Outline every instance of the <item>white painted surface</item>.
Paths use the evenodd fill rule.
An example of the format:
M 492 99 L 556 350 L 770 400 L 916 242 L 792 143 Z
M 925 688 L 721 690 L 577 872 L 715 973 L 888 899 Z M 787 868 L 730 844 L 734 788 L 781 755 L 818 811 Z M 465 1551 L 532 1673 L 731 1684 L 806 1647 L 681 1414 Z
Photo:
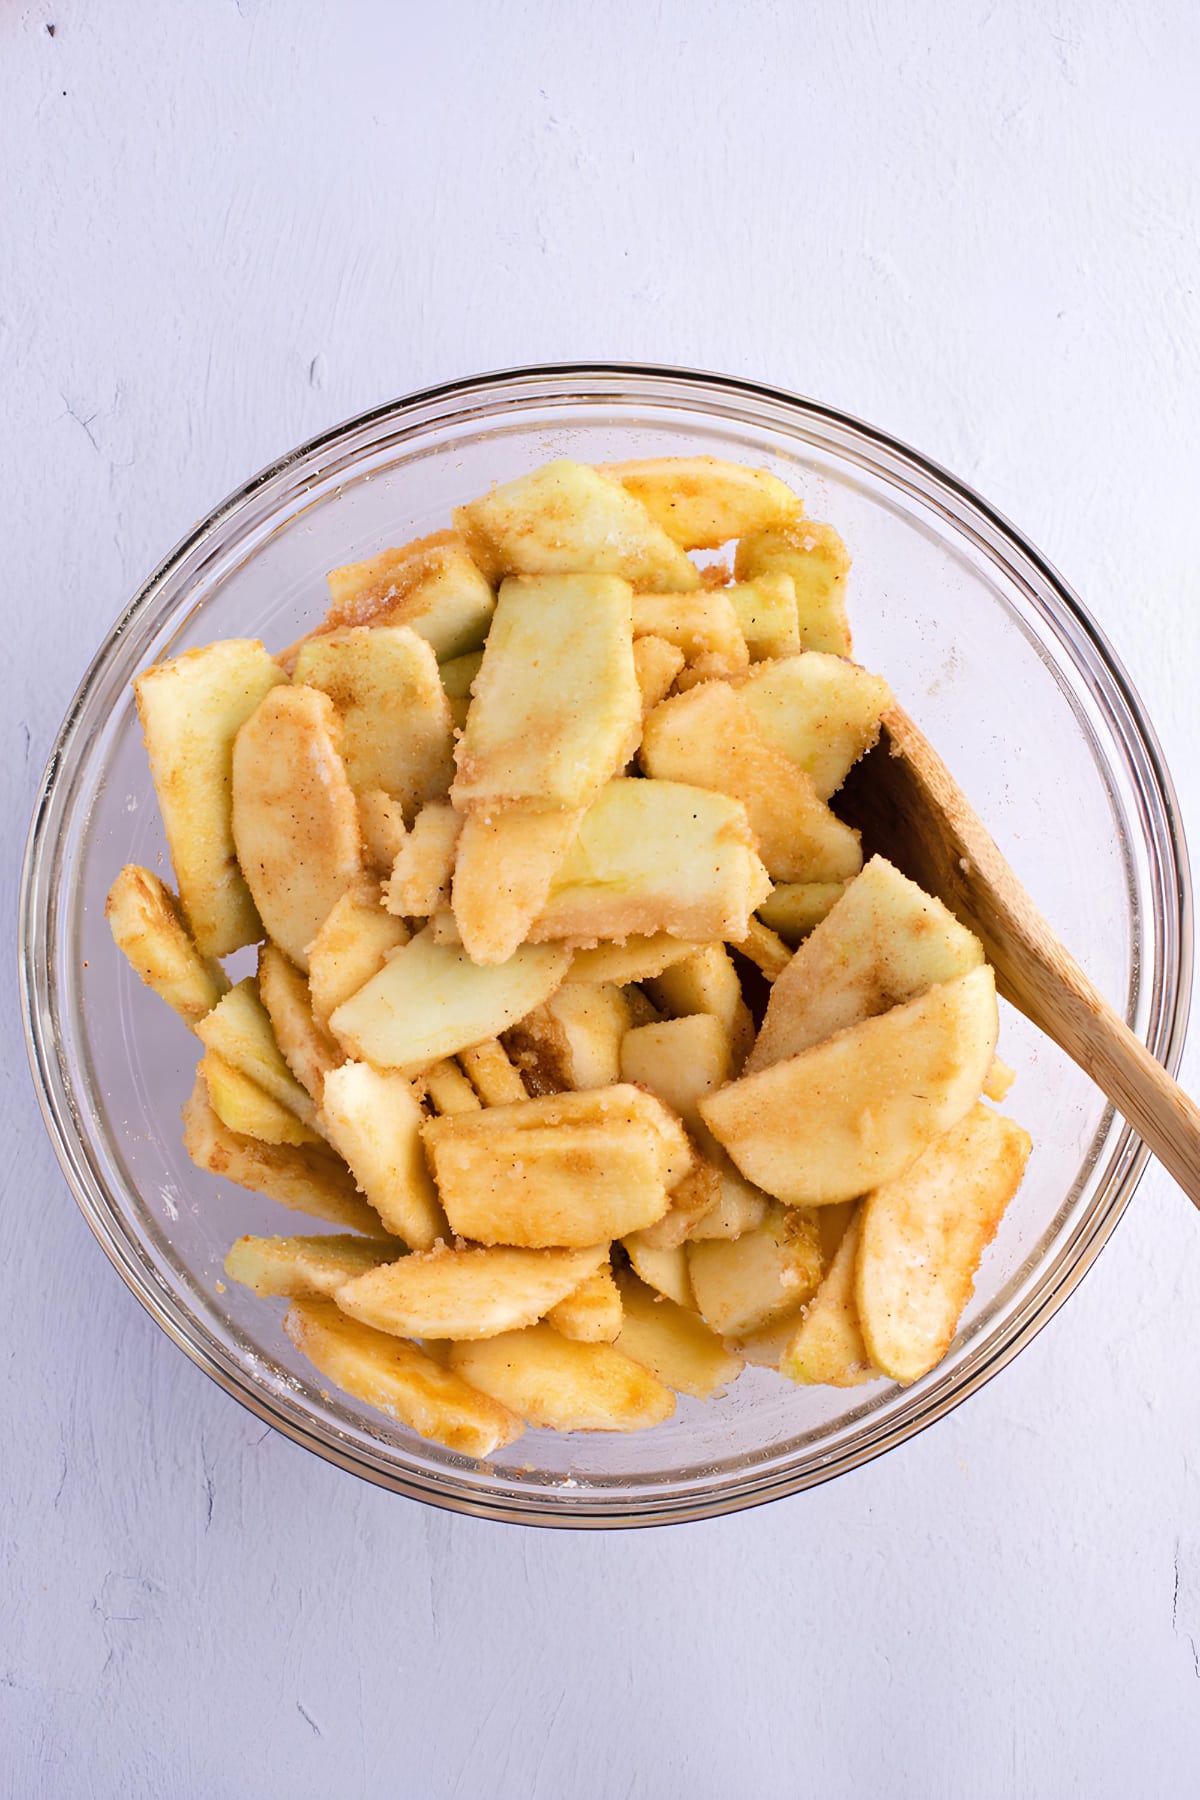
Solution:
M 1200 648 L 1197 77 L 1200 15 L 1188 0 L 775 4 L 367 4 L 13 0 L 0 10 L 0 164 L 9 176 L 0 251 L 5 629 L 16 674 L 1 718 L 5 931 L 11 942 L 17 858 L 38 773 L 79 673 L 129 591 L 199 514 L 250 471 L 303 437 L 385 396 L 484 367 L 591 354 L 695 364 L 763 377 L 864 415 L 953 467 L 1026 528 L 1081 591 L 1126 660 L 1157 722 L 1195 835 L 1200 829 L 1194 698 Z M 760 1512 L 667 1533 L 560 1537 L 445 1517 L 352 1482 L 269 1434 L 198 1374 L 141 1313 L 87 1234 L 42 1137 L 17 1026 L 10 959 L 2 1042 L 6 1200 L 0 1278 L 0 1790 L 10 1796 L 389 1796 L 500 1800 L 774 1796 L 1180 1796 L 1196 1792 L 1200 1734 L 1200 1222 L 1156 1171 L 1083 1291 L 1015 1366 L 944 1424 L 850 1479 Z

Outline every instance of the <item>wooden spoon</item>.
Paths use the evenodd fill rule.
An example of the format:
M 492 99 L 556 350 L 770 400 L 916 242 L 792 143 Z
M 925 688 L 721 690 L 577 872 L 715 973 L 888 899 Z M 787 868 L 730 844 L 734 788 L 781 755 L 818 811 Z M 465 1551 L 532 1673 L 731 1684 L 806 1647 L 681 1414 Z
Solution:
M 1200 1109 L 1183 1092 L 1098 991 L 1038 911 L 936 752 L 902 708 L 887 712 L 879 745 L 859 766 L 839 797 L 838 811 L 862 830 L 864 841 L 946 905 L 981 940 L 1003 995 L 1066 1052 L 1102 1090 L 1199 1208 L 1200 1204 Z

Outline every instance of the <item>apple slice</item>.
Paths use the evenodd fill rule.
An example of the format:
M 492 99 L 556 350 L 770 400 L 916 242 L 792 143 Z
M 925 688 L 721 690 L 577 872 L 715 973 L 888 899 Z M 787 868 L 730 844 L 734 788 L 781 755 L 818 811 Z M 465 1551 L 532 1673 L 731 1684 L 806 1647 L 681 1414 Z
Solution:
M 332 1014 L 381 970 L 392 951 L 409 942 L 410 932 L 405 922 L 383 909 L 380 884 L 366 880 L 349 889 L 337 902 L 309 947 L 309 985 L 314 1015 L 320 1024 L 326 1027 Z
M 323 1236 L 265 1237 L 244 1236 L 236 1240 L 225 1257 L 225 1274 L 262 1297 L 308 1298 L 318 1296 L 330 1297 L 348 1282 L 381 1264 L 389 1263 L 404 1254 L 404 1246 L 397 1241 L 336 1234 Z
M 231 791 L 233 748 L 237 734 L 268 692 L 287 678 L 258 640 L 227 640 L 188 652 L 144 671 L 134 682 L 137 706 L 184 913 L 201 956 L 222 957 L 261 938 L 261 921 L 235 854 Z
M 114 940 L 140 978 L 191 1026 L 213 1008 L 230 985 L 218 963 L 201 955 L 189 932 L 175 896 L 155 874 L 135 865 L 127 865 L 119 872 L 107 896 L 105 912 Z
M 819 1237 L 814 1222 L 803 1214 L 773 1205 L 762 1225 L 734 1240 L 692 1241 L 687 1250 L 689 1272 L 698 1310 L 707 1323 L 724 1337 L 737 1338 L 753 1334 L 810 1298 L 823 1276 Z
M 364 1323 L 399 1336 L 464 1341 L 491 1337 L 534 1323 L 608 1261 L 607 1244 L 587 1248 L 530 1250 L 505 1247 L 452 1249 L 444 1245 L 368 1271 L 339 1288 L 335 1297 L 341 1309 Z
M 838 819 L 818 796 L 810 777 L 764 740 L 738 690 L 723 681 L 708 681 L 661 703 L 645 720 L 639 762 L 650 777 L 721 792 L 743 803 L 764 864 L 772 878 L 787 881 L 834 881 L 849 878 L 862 867 L 859 835 Z
M 620 1296 L 612 1274 L 611 1266 L 606 1262 L 605 1266 L 586 1278 L 576 1289 L 553 1307 L 546 1316 L 546 1322 L 564 1337 L 582 1342 L 612 1342 L 619 1333 L 622 1317 Z
M 519 1436 L 523 1425 L 514 1413 L 426 1355 L 414 1345 L 372 1329 L 342 1313 L 335 1303 L 323 1298 L 295 1299 L 285 1319 L 285 1330 L 302 1353 L 339 1388 L 415 1430 L 420 1435 L 463 1455 L 484 1459 Z
M 762 1028 L 745 1066 L 748 1074 L 803 1051 L 847 1028 L 980 966 L 985 958 L 980 942 L 937 900 L 925 893 L 882 857 L 875 856 L 808 937 L 774 982 Z
M 790 1205 L 826 1204 L 852 1198 L 900 1174 L 933 1140 L 961 1119 L 980 1096 L 995 1047 L 998 1025 L 994 976 L 985 965 L 775 1065 L 744 1077 L 699 1102 L 702 1118 L 751 1182 Z
M 534 1425 L 563 1431 L 592 1430 L 631 1432 L 660 1424 L 674 1412 L 674 1397 L 669 1389 L 641 1365 L 608 1343 L 566 1339 L 545 1322 L 496 1337 L 451 1346 L 450 1367 L 469 1383 Z
M 695 566 L 620 482 L 594 468 L 560 458 L 493 489 L 487 496 L 455 510 L 454 521 L 479 566 L 488 574 L 565 574 L 585 570 L 622 577 L 639 587 L 676 591 L 698 588 L 701 579 Z
M 339 897 L 362 876 L 362 854 L 356 802 L 338 750 L 340 723 L 330 699 L 314 687 L 274 687 L 238 732 L 233 748 L 232 777 L 233 836 L 241 869 L 268 934 L 300 968 L 307 971 L 307 948 Z
M 443 531 L 331 571 L 328 580 L 331 602 L 326 621 L 327 629 L 357 626 L 407 626 L 429 643 L 440 663 L 475 652 L 486 636 L 496 602 L 491 587 L 471 559 L 461 538 L 455 532 Z
M 625 1235 L 661 1217 L 668 1207 L 668 1193 L 686 1174 L 693 1160 L 686 1137 L 676 1121 L 654 1097 L 630 1086 L 620 1085 L 580 1094 L 567 1093 L 425 1121 L 421 1133 L 447 1216 L 456 1234 L 483 1244 L 508 1244 L 523 1248 L 584 1247 Z
M 346 1160 L 358 1184 L 389 1230 L 415 1249 L 428 1249 L 446 1233 L 446 1223 L 420 1149 L 421 1107 L 406 1079 L 363 1063 L 348 1062 L 326 1075 L 320 1121 L 331 1141 Z
M 800 1321 L 779 1362 L 780 1372 L 797 1383 L 849 1387 L 878 1378 L 879 1371 L 873 1368 L 863 1338 L 855 1294 L 855 1282 L 862 1228 L 862 1213 L 860 1208 L 851 1220 L 829 1270 L 816 1293 L 803 1310 Z
M 722 1390 L 740 1374 L 742 1359 L 731 1353 L 707 1324 L 695 1313 L 650 1288 L 633 1275 L 625 1275 L 618 1282 L 623 1312 L 622 1327 L 614 1346 L 647 1369 L 671 1389 L 705 1400 Z
M 453 721 L 433 650 L 425 640 L 406 627 L 377 625 L 334 631 L 314 636 L 301 646 L 295 665 L 294 682 L 318 688 L 330 697 L 342 722 L 341 748 L 347 775 L 355 793 L 382 790 L 398 799 L 408 817 L 425 804 L 446 795 L 453 775 Z
M 841 538 L 829 524 L 802 517 L 743 536 L 736 553 L 735 574 L 740 582 L 771 572 L 784 572 L 792 577 L 795 588 L 800 639 L 803 649 L 849 656 L 852 646 L 845 605 L 845 590 L 851 561 Z
M 386 1236 L 383 1221 L 357 1190 L 352 1175 L 338 1156 L 323 1146 L 270 1145 L 235 1132 L 224 1125 L 212 1107 L 203 1075 L 198 1074 L 194 1089 L 183 1110 L 185 1150 L 198 1168 L 312 1217 L 374 1237 Z
M 550 996 L 559 985 L 570 962 L 570 950 L 561 944 L 523 945 L 502 965 L 476 966 L 461 948 L 437 943 L 429 926 L 392 953 L 380 971 L 331 1014 L 330 1028 L 349 1053 L 383 1067 L 416 1073 L 431 1063 L 500 1034 Z
M 876 1188 L 863 1202 L 856 1294 L 864 1341 L 874 1365 L 902 1383 L 912 1383 L 939 1363 L 951 1343 L 984 1251 L 1021 1182 L 1032 1143 L 1024 1129 L 981 1104 L 935 1142 L 901 1176 Z
M 655 458 L 600 465 L 602 472 L 617 479 L 642 505 L 667 535 L 684 549 L 713 549 L 747 533 L 782 525 L 804 512 L 798 497 L 768 470 L 701 456 Z

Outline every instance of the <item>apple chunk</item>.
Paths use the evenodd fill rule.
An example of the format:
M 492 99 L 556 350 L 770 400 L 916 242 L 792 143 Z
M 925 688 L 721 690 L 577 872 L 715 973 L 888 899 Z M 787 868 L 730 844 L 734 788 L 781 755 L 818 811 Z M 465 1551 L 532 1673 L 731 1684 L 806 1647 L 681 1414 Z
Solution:
M 960 1120 L 980 1096 L 994 1052 L 998 1026 L 994 976 L 985 965 L 773 1066 L 745 1076 L 699 1102 L 706 1123 L 748 1179 L 790 1205 L 827 1204 L 852 1198 L 900 1174 L 934 1139 Z
M 198 1168 L 317 1219 L 378 1238 L 386 1233 L 378 1214 L 357 1191 L 352 1176 L 340 1158 L 323 1146 L 270 1145 L 226 1128 L 211 1105 L 202 1073 L 183 1111 L 185 1150 Z
M 636 745 L 642 706 L 633 658 L 632 599 L 629 583 L 610 575 L 566 574 L 506 580 L 502 585 L 462 737 L 455 751 L 457 770 L 451 795 L 458 810 L 486 810 L 511 803 L 569 809 L 587 804 L 628 759 Z
M 464 543 L 454 532 L 444 531 L 329 572 L 328 581 L 331 603 L 326 622 L 327 630 L 360 625 L 408 627 L 430 644 L 439 662 L 470 654 L 485 640 L 495 604 L 493 591 L 468 554 Z
M 678 1121 L 653 1097 L 631 1086 L 619 1085 L 580 1094 L 562 1094 L 425 1121 L 421 1133 L 447 1216 L 455 1233 L 484 1244 L 509 1244 L 525 1248 L 584 1247 L 625 1235 L 663 1216 L 670 1191 L 688 1173 L 693 1157 Z
M 852 645 L 846 614 L 845 591 L 851 561 L 839 534 L 828 524 L 802 517 L 743 536 L 737 551 L 734 573 L 740 582 L 774 571 L 791 575 L 795 589 L 800 640 L 804 649 L 848 656 Z
M 930 1146 L 902 1175 L 876 1188 L 863 1202 L 861 1243 L 857 1263 L 857 1303 L 864 1339 L 873 1363 L 903 1384 L 915 1381 L 938 1363 L 950 1345 L 982 1255 L 1022 1179 L 1032 1142 L 1025 1130 L 981 1104 Z
M 673 782 L 641 779 L 617 779 L 610 782 L 584 816 L 579 833 L 553 879 L 546 907 L 530 929 L 530 942 L 566 941 L 582 948 L 606 940 L 665 933 L 697 943 L 744 935 L 747 919 L 770 890 L 770 881 L 756 852 L 743 805 L 724 795 Z
M 888 682 L 841 657 L 810 650 L 801 656 L 762 661 L 739 686 L 739 695 L 752 714 L 763 739 L 810 775 L 819 798 L 828 799 L 841 785 L 852 766 L 877 742 L 882 715 L 893 702 Z
M 263 1297 L 278 1296 L 297 1298 L 332 1295 L 351 1280 L 381 1264 L 389 1263 L 404 1254 L 404 1246 L 396 1241 L 339 1234 L 321 1236 L 267 1237 L 242 1236 L 229 1249 L 224 1264 L 226 1275 Z
M 362 1192 L 367 1196 L 389 1230 L 415 1249 L 429 1249 L 447 1229 L 422 1153 L 420 1139 L 421 1109 L 409 1083 L 400 1076 L 372 1068 L 369 1064 L 348 1062 L 326 1075 L 320 1119 L 324 1129 L 349 1166 Z
M 488 574 L 565 574 L 585 570 L 622 577 L 642 588 L 656 587 L 673 591 L 699 587 L 699 572 L 639 501 L 616 480 L 592 467 L 560 458 L 493 489 L 488 495 L 455 511 L 454 520 L 479 566 Z
M 620 1295 L 612 1275 L 611 1266 L 606 1262 L 603 1267 L 588 1277 L 575 1289 L 548 1311 L 546 1321 L 564 1337 L 583 1342 L 612 1342 L 620 1331 L 622 1315 Z

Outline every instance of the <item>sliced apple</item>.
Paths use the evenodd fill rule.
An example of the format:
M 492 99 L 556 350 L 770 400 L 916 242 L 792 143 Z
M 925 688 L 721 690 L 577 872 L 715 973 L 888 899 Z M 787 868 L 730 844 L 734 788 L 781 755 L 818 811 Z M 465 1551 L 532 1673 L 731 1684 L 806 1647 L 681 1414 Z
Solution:
M 668 694 L 676 678 L 685 665 L 686 658 L 682 649 L 664 638 L 649 634 L 636 638 L 633 645 L 634 667 L 641 697 L 641 708 L 643 717 Z
M 632 1023 L 630 1004 L 619 986 L 597 983 L 567 983 L 505 1034 L 506 1045 L 522 1072 L 531 1094 L 555 1093 L 567 1089 L 582 1091 L 610 1086 L 620 1081 L 620 1046 Z
M 615 480 L 597 469 L 561 458 L 492 490 L 487 496 L 455 511 L 454 520 L 478 564 L 488 574 L 563 574 L 584 570 L 619 576 L 640 587 L 657 587 L 666 591 L 687 590 L 699 586 L 699 572 L 638 501 Z
M 391 954 L 381 970 L 331 1014 L 330 1028 L 351 1054 L 385 1067 L 416 1073 L 430 1063 L 500 1034 L 555 992 L 570 962 L 570 950 L 560 945 L 521 946 L 504 965 L 478 966 L 458 947 L 436 943 L 428 927 Z
M 314 1015 L 324 1027 L 338 1007 L 365 986 L 382 968 L 392 952 L 408 942 L 411 935 L 405 922 L 383 909 L 380 885 L 372 880 L 356 884 L 338 900 L 309 947 L 309 985 Z
M 462 826 L 454 872 L 452 905 L 461 940 L 469 956 L 478 963 L 505 962 L 525 939 L 533 920 L 544 910 L 553 879 L 579 829 L 584 809 L 550 810 L 514 806 L 468 814 Z
M 232 816 L 232 762 L 235 737 L 271 688 L 285 681 L 285 674 L 259 641 L 238 639 L 215 643 L 183 654 L 140 673 L 134 683 L 137 705 L 183 910 L 201 956 L 222 957 L 262 937 L 260 918 L 236 857 Z
M 532 1325 L 608 1261 L 608 1245 L 577 1249 L 451 1248 L 444 1245 L 359 1274 L 336 1292 L 337 1303 L 346 1313 L 377 1329 L 405 1337 L 476 1340 Z
M 685 665 L 674 677 L 681 688 L 714 678 L 732 679 L 746 675 L 751 661 L 736 609 L 724 589 L 708 589 L 695 594 L 636 594 L 633 601 L 633 627 L 636 640 L 652 638 L 673 644 L 684 653 Z
M 862 1203 L 861 1241 L 857 1260 L 856 1297 L 863 1338 L 873 1364 L 901 1383 L 912 1383 L 933 1368 L 947 1352 L 972 1289 L 978 1265 L 1022 1179 L 1032 1142 L 1019 1125 L 980 1105 L 936 1141 L 902 1175 L 876 1188 Z
M 862 1210 L 856 1211 L 831 1265 L 816 1293 L 803 1309 L 795 1331 L 780 1360 L 780 1373 L 800 1384 L 822 1384 L 843 1387 L 854 1386 L 878 1378 L 879 1371 L 873 1368 L 862 1334 L 855 1292 L 857 1266 L 862 1230 Z
M 124 953 L 137 975 L 191 1026 L 211 1010 L 230 986 L 219 964 L 200 953 L 188 929 L 175 896 L 155 874 L 143 868 L 129 864 L 120 871 L 107 896 L 105 911 L 116 946 Z
M 311 1096 L 296 1079 L 283 1057 L 268 1013 L 261 1000 L 257 980 L 248 976 L 231 989 L 211 1012 L 198 1022 L 195 1030 L 205 1046 L 241 1070 L 260 1087 L 307 1125 L 312 1123 L 316 1112 Z
M 983 946 L 938 901 L 921 890 L 881 857 L 874 857 L 819 925 L 813 930 L 774 983 L 763 1026 L 746 1065 L 749 1074 L 810 1047 L 837 1033 L 983 964 Z
M 453 774 L 453 721 L 433 650 L 425 640 L 406 627 L 375 625 L 334 631 L 312 637 L 299 649 L 293 679 L 325 692 L 335 705 L 343 727 L 341 746 L 347 776 L 355 792 L 382 790 L 399 800 L 407 816 L 447 793 Z
M 690 955 L 659 972 L 647 982 L 647 989 L 654 1002 L 674 1018 L 695 1013 L 710 1013 L 721 1022 L 730 1040 L 731 1073 L 739 1072 L 752 1045 L 755 1032 L 753 1019 L 743 998 L 736 969 L 724 943 L 715 943 L 697 947 Z
M 332 602 L 326 619 L 326 629 L 369 625 L 407 626 L 429 643 L 440 662 L 475 651 L 486 636 L 496 601 L 492 589 L 470 557 L 463 541 L 455 532 L 443 531 L 332 571 L 327 578 Z
M 428 918 L 448 902 L 462 820 L 447 801 L 429 801 L 419 811 L 398 853 L 389 878 L 383 885 L 381 899 L 387 911 L 399 917 Z
M 513 1064 L 504 1046 L 497 1039 L 491 1039 L 459 1053 L 459 1062 L 471 1081 L 484 1106 L 511 1105 L 530 1097 L 520 1074 Z
M 263 1297 L 308 1298 L 318 1296 L 330 1297 L 353 1278 L 404 1254 L 404 1245 L 392 1240 L 333 1234 L 324 1236 L 264 1237 L 244 1236 L 236 1240 L 226 1256 L 223 1268 L 228 1276 Z
M 733 584 L 725 590 L 735 610 L 752 664 L 770 659 L 796 657 L 801 651 L 795 586 L 791 575 L 783 571 L 767 572 L 750 581 Z
M 676 1120 L 651 1095 L 622 1084 L 582 1094 L 562 1094 L 424 1122 L 422 1136 L 447 1216 L 456 1234 L 483 1244 L 508 1244 L 527 1248 L 591 1246 L 647 1225 L 666 1212 L 669 1191 L 686 1175 L 692 1160 L 687 1140 Z
M 307 971 L 307 948 L 339 897 L 362 876 L 361 842 L 355 798 L 338 751 L 340 724 L 329 697 L 310 686 L 273 687 L 236 735 L 232 766 L 233 835 L 241 868 L 268 934 L 299 967 Z
M 324 1129 L 349 1166 L 358 1185 L 390 1231 L 416 1250 L 429 1249 L 448 1229 L 422 1154 L 420 1132 L 423 1113 L 408 1081 L 365 1064 L 348 1062 L 327 1074 L 320 1117 Z
M 851 767 L 878 741 L 882 714 L 893 702 L 888 682 L 842 657 L 811 651 L 803 655 L 765 661 L 753 668 L 738 690 L 764 740 L 810 775 L 819 798 L 828 799 L 842 784 Z
M 588 948 L 600 940 L 669 934 L 695 943 L 743 935 L 748 918 L 770 890 L 770 881 L 755 849 L 743 805 L 724 795 L 668 781 L 620 779 L 611 781 L 585 815 L 577 837 L 553 881 L 546 908 L 530 929 L 530 942 L 565 941 Z
M 480 1111 L 482 1102 L 460 1065 L 452 1059 L 443 1059 L 427 1067 L 412 1083 L 414 1091 L 425 1096 L 439 1115 L 448 1115 Z
M 619 943 L 599 943 L 593 948 L 576 950 L 566 980 L 570 983 L 608 983 L 623 986 L 655 977 L 704 947 L 663 932 L 649 936 L 631 936 Z
M 546 1315 L 546 1322 L 564 1337 L 583 1342 L 612 1342 L 619 1333 L 622 1317 L 620 1295 L 615 1283 L 610 1266 L 606 1265 L 586 1278 L 576 1289 L 553 1307 Z
M 795 588 L 800 639 L 804 649 L 848 656 L 852 646 L 845 605 L 845 589 L 851 561 L 841 538 L 831 526 L 803 516 L 778 526 L 743 535 L 736 554 L 735 573 L 738 581 L 750 580 L 765 573 L 784 572 L 792 577 Z
M 706 1123 L 748 1179 L 790 1205 L 826 1204 L 852 1198 L 900 1174 L 933 1140 L 961 1119 L 979 1097 L 994 1051 L 998 1027 L 994 977 L 985 965 L 772 1066 L 744 1077 L 699 1102 Z
M 508 580 L 503 582 L 463 734 L 455 750 L 457 770 L 451 795 L 458 810 L 485 810 L 510 803 L 563 809 L 585 806 L 626 762 L 636 745 L 642 707 L 633 658 L 631 591 L 628 583 L 612 575 L 565 574 Z
M 715 1331 L 727 1338 L 741 1338 L 753 1334 L 810 1298 L 822 1279 L 821 1247 L 815 1222 L 802 1213 L 772 1204 L 764 1223 L 734 1240 L 692 1241 L 686 1252 L 692 1289 L 699 1312 Z
M 342 1052 L 315 1017 L 308 980 L 275 945 L 267 943 L 260 948 L 258 963 L 258 992 L 270 1021 L 277 1045 L 290 1071 L 316 1105 L 320 1105 L 326 1075 L 344 1060 Z
M 196 1167 L 309 1216 L 374 1237 L 386 1236 L 384 1225 L 372 1207 L 359 1194 L 348 1168 L 332 1151 L 322 1146 L 270 1145 L 231 1131 L 218 1117 L 211 1104 L 203 1075 L 199 1075 L 183 1113 L 185 1148 Z
M 744 804 L 762 861 L 773 878 L 792 881 L 842 880 L 858 872 L 862 859 L 858 834 L 836 817 L 816 793 L 810 778 L 764 741 L 738 691 L 724 681 L 710 681 L 663 702 L 645 719 L 640 756 L 642 767 L 654 779 L 687 783 L 726 794 Z
M 563 1431 L 596 1430 L 630 1432 L 661 1424 L 675 1410 L 673 1393 L 642 1366 L 610 1344 L 566 1339 L 545 1322 L 497 1337 L 453 1345 L 450 1355 L 451 1368 L 475 1388 L 489 1395 L 532 1425 Z
M 389 874 L 407 835 L 403 806 L 399 800 L 379 789 L 368 789 L 357 796 L 360 828 L 365 859 L 370 868 L 378 874 Z
M 711 1398 L 739 1376 L 743 1365 L 740 1358 L 731 1353 L 699 1315 L 648 1287 L 635 1276 L 625 1275 L 618 1282 L 622 1306 L 622 1325 L 614 1347 L 647 1369 L 668 1387 L 700 1399 Z
M 713 1202 L 690 1227 L 687 1233 L 688 1241 L 733 1240 L 760 1227 L 765 1220 L 770 1203 L 766 1194 L 749 1182 L 723 1155 L 722 1166 L 715 1170 L 717 1178 Z
M 521 1435 L 521 1419 L 451 1370 L 445 1369 L 415 1346 L 350 1319 L 330 1299 L 295 1299 L 285 1319 L 285 1329 L 302 1354 L 338 1387 L 431 1440 L 467 1457 L 486 1458 Z
M 265 1143 L 294 1145 L 320 1143 L 320 1136 L 237 1067 L 212 1050 L 207 1050 L 199 1065 L 214 1110 L 219 1118 L 230 1130 Z
M 827 883 L 779 883 L 758 909 L 757 916 L 793 950 L 824 919 L 842 897 L 846 888 L 845 882 Z
M 682 1244 L 665 1248 L 656 1248 L 646 1243 L 643 1234 L 632 1234 L 624 1243 L 635 1273 L 648 1286 L 683 1307 L 696 1309 L 696 1301 L 690 1277 L 687 1248 Z
M 669 537 L 686 550 L 716 548 L 747 533 L 784 524 L 804 511 L 796 494 L 767 470 L 704 456 L 656 458 L 601 465 L 603 472 L 616 478 L 643 506 Z

